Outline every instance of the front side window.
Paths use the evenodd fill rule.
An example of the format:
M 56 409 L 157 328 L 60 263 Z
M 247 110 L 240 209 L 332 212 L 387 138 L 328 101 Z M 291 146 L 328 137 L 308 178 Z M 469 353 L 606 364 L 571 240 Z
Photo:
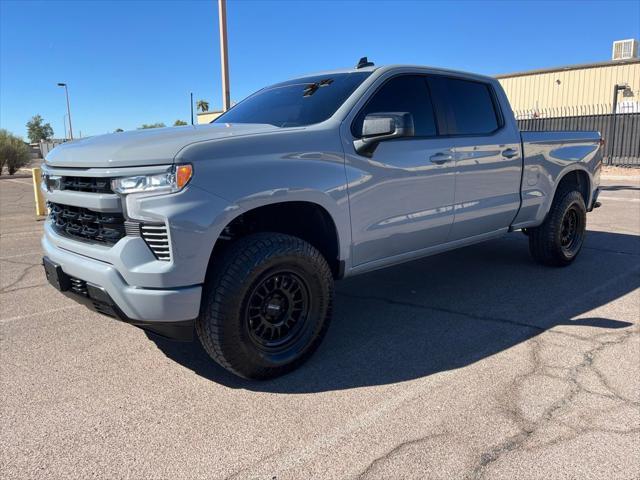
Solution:
M 438 102 L 447 113 L 448 134 L 455 135 L 483 135 L 490 134 L 499 128 L 499 122 L 492 94 L 489 85 L 479 82 L 440 76 L 429 77 L 429 85 Z
M 361 137 L 363 124 L 365 116 L 372 113 L 399 112 L 412 113 L 416 137 L 426 137 L 438 135 L 433 108 L 425 77 L 417 75 L 401 75 L 386 82 L 373 96 L 359 113 L 354 121 L 352 133 L 356 137 Z
M 357 87 L 369 76 L 371 72 L 352 72 L 302 78 L 274 85 L 258 91 L 217 118 L 211 123 L 249 123 L 268 124 L 280 127 L 290 127 L 305 126 L 321 122 L 331 117 Z

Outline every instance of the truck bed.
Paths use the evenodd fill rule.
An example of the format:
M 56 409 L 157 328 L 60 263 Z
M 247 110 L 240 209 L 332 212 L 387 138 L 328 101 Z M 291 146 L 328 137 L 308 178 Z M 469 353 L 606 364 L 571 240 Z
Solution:
M 600 168 L 602 159 L 601 136 L 599 132 L 553 131 L 555 132 L 520 132 L 523 152 L 523 169 L 521 187 L 521 207 L 512 225 L 513 229 L 536 226 L 542 223 L 552 201 L 558 181 L 569 172 L 576 170 L 587 176 L 589 182 L 588 189 L 589 198 L 584 202 L 590 207 L 599 184 Z

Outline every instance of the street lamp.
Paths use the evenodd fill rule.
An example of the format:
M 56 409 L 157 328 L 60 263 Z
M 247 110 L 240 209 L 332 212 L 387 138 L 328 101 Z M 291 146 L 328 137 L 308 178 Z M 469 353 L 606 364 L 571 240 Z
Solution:
M 66 83 L 57 83 L 57 86 L 66 88 L 65 89 L 67 106 L 67 113 L 69 120 L 69 135 L 71 140 L 73 140 L 73 135 L 71 119 L 70 106 L 69 99 L 68 88 Z
M 65 140 L 66 142 L 67 136 L 67 118 L 68 114 L 65 114 L 63 117 L 64 130 Z

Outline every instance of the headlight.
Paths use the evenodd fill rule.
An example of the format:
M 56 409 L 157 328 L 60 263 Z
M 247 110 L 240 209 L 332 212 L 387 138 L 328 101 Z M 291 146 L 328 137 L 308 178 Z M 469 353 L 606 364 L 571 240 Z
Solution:
M 114 178 L 112 181 L 112 190 L 120 194 L 143 193 L 173 193 L 182 190 L 189 182 L 193 174 L 193 170 L 190 164 L 173 166 L 169 171 L 158 174 Z

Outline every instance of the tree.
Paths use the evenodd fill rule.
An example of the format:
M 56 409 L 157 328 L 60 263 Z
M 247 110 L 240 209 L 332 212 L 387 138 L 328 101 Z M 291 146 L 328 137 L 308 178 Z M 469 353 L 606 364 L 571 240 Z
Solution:
M 199 110 L 204 113 L 204 112 L 208 112 L 209 108 L 209 104 L 206 100 L 200 99 L 202 100 L 198 100 L 196 104 L 197 110 Z
M 173 126 L 184 126 L 188 124 L 186 123 L 188 122 L 177 119 L 174 123 Z
M 28 164 L 31 158 L 29 146 L 23 142 L 22 139 L 12 134 L 4 129 L 0 129 L 0 175 L 2 172 L 2 168 L 6 165 L 9 175 L 13 175 L 18 169 Z
M 44 120 L 40 115 L 35 115 L 26 125 L 28 132 L 28 136 L 32 144 L 33 143 L 37 143 L 43 140 L 47 140 L 51 139 L 54 133 L 52 128 L 49 123 L 43 124 Z
M 116 133 L 123 132 L 124 130 L 120 128 L 118 128 L 113 132 Z
M 166 127 L 166 125 L 165 124 L 161 122 L 156 122 L 158 123 L 148 124 L 144 124 L 138 129 L 146 129 L 159 128 Z

